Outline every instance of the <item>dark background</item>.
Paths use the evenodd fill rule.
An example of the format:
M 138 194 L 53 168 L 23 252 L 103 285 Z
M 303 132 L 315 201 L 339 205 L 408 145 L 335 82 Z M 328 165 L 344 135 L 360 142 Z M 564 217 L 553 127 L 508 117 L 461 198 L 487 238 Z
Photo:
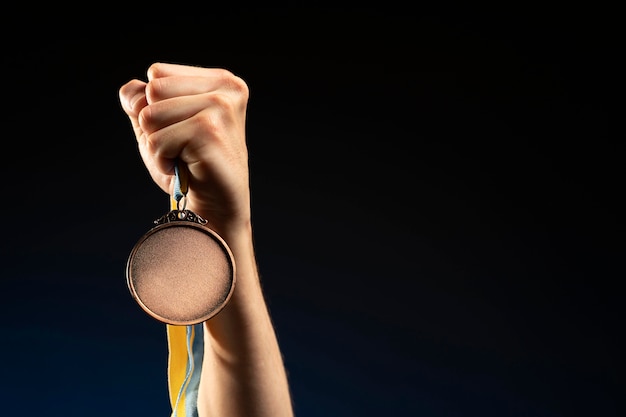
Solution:
M 150 63 L 159 61 L 228 68 L 246 80 L 251 90 L 248 118 L 253 213 L 260 272 L 287 366 L 297 417 L 623 416 L 623 305 L 618 283 L 624 279 L 623 136 L 614 132 L 618 83 L 615 12 L 599 7 L 527 3 L 516 6 L 393 7 L 242 7 L 229 9 L 170 5 L 141 10 L 76 9 L 71 17 L 62 9 L 38 10 L 39 21 L 27 12 L 4 13 L 15 29 L 3 29 L 2 181 L 4 194 L 1 261 L 2 379 L 0 398 L 5 416 L 168 416 L 165 327 L 145 315 L 129 296 L 124 277 L 125 261 L 134 243 L 169 206 L 168 198 L 152 183 L 141 162 L 130 126 L 118 103 L 117 89 L 130 78 L 143 78 Z

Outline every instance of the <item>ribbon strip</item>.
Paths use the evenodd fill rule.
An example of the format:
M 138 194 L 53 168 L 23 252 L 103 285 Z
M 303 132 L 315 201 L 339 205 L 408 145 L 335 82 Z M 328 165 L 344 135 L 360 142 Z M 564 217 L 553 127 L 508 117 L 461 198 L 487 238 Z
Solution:
M 170 402 L 172 409 L 171 417 L 198 417 L 197 404 L 198 390 L 203 361 L 204 345 L 204 330 L 203 323 L 193 325 L 179 326 L 166 324 L 168 351 L 168 386 Z M 177 162 L 175 166 L 175 177 L 174 192 L 170 199 L 170 210 L 178 209 L 179 201 L 187 195 L 187 176 L 184 167 L 179 167 Z

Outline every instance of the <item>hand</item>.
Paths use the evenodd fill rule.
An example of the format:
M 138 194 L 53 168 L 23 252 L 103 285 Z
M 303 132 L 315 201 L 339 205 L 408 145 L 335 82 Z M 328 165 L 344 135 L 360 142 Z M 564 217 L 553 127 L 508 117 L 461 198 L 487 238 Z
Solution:
M 174 164 L 179 159 L 182 168 L 188 170 L 187 208 L 207 219 L 212 228 L 217 230 L 245 226 L 250 222 L 250 203 L 248 157 L 245 134 L 246 113 L 249 91 L 245 81 L 226 70 L 160 63 L 154 63 L 147 71 L 148 81 L 131 80 L 120 88 L 119 95 L 122 108 L 130 119 L 138 144 L 139 152 L 155 184 L 172 196 L 174 184 Z

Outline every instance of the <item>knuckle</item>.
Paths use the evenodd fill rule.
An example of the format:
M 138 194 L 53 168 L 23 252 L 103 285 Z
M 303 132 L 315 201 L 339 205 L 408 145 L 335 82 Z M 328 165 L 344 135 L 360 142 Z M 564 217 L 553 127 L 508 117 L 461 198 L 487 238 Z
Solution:
M 152 64 L 148 67 L 147 71 L 148 79 L 152 80 L 153 79 L 157 78 L 162 74 L 163 70 L 163 66 L 161 63 L 157 62 Z
M 226 94 L 220 93 L 214 93 L 208 97 L 209 101 L 208 106 L 209 108 L 220 109 L 222 113 L 231 111 L 234 109 L 232 97 Z
M 147 83 L 145 88 L 145 92 L 148 103 L 153 103 L 158 101 L 162 98 L 163 94 L 162 93 L 165 87 L 163 78 L 156 78 Z
M 222 128 L 222 124 L 219 117 L 212 111 L 204 111 L 199 113 L 194 117 L 194 121 L 195 129 L 198 133 L 201 133 L 210 137 L 217 137 Z
M 158 134 L 145 134 L 144 137 L 144 141 L 145 147 L 149 154 L 156 155 L 158 152 L 159 148 L 160 138 Z
M 217 72 L 220 82 L 221 86 L 225 89 L 238 95 L 244 99 L 247 99 L 249 92 L 249 88 L 246 82 L 240 77 L 225 69 L 221 69 Z
M 151 133 L 154 129 L 154 119 L 155 119 L 153 107 L 149 105 L 142 109 L 138 115 L 138 121 L 140 126 L 143 131 L 147 133 Z

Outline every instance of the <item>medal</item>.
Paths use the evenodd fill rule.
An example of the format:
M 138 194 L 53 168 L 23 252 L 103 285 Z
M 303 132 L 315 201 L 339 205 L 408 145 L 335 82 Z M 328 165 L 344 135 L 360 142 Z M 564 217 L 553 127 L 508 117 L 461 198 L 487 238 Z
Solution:
M 228 303 L 235 285 L 235 264 L 231 250 L 221 237 L 207 226 L 208 221 L 190 210 L 186 210 L 186 182 L 180 169 L 176 166 L 176 184 L 170 211 L 155 221 L 153 227 L 139 239 L 130 253 L 126 268 L 126 276 L 128 287 L 132 296 L 142 309 L 153 318 L 170 325 L 189 325 L 201 323 L 213 317 Z

